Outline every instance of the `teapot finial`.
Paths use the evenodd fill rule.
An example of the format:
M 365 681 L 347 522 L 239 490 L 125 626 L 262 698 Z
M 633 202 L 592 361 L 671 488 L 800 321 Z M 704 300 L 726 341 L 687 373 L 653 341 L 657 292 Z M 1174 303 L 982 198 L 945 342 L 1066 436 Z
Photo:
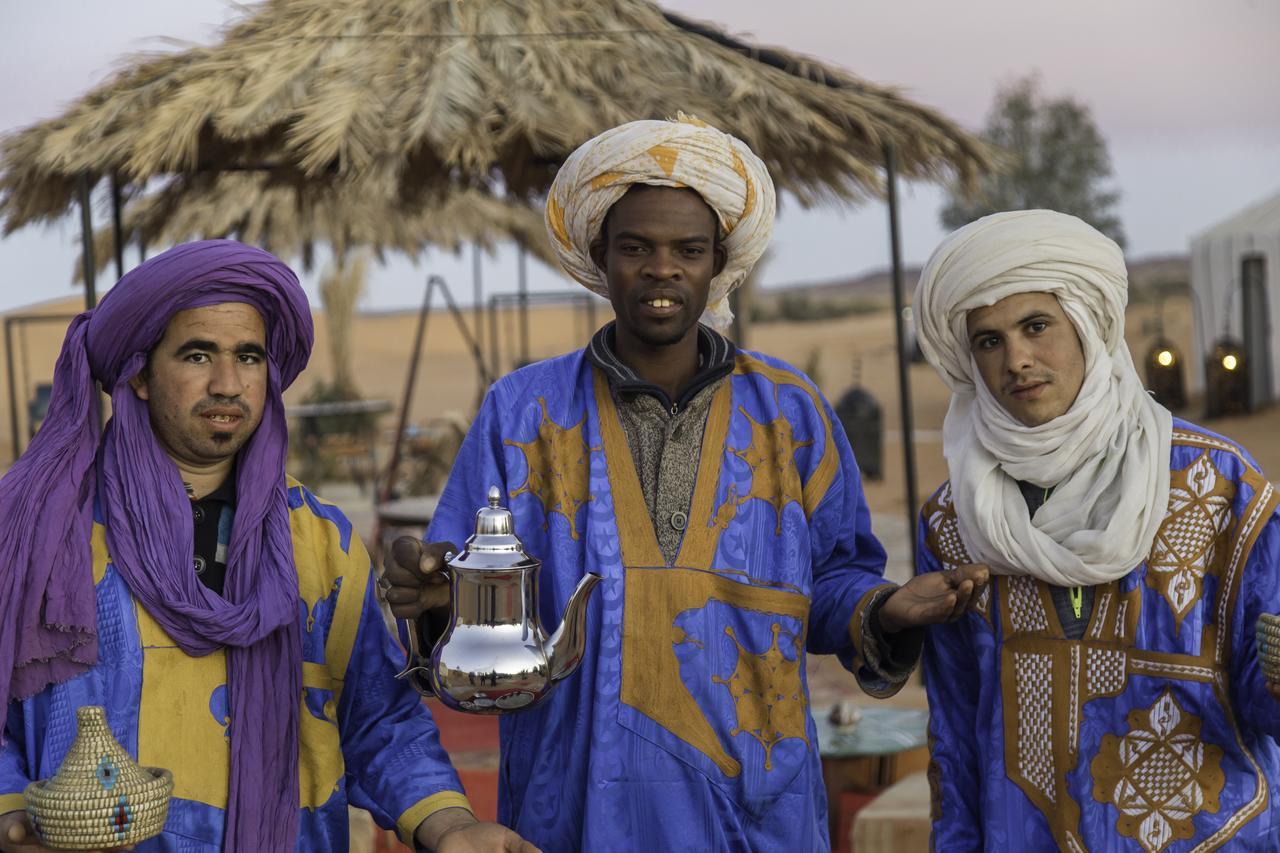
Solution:
M 496 485 L 492 485 L 488 491 L 488 498 L 489 506 L 494 509 L 499 508 L 501 499 L 501 491 Z

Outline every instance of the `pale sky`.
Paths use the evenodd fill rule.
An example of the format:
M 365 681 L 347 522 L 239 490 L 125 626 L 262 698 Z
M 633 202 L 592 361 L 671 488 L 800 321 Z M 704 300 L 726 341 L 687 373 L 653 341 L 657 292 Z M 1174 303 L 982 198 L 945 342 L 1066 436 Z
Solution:
M 1280 187 L 1280 4 L 1274 0 L 983 0 L 956 3 L 943 0 L 666 0 L 664 6 L 693 18 L 715 21 L 741 37 L 811 55 L 876 83 L 892 85 L 974 130 L 980 129 L 998 84 L 1038 71 L 1046 95 L 1071 95 L 1088 105 L 1110 146 L 1131 258 L 1185 251 L 1191 236 Z M 224 0 L 138 0 L 0 0 L 0 133 L 52 115 L 102 79 L 133 51 L 168 49 L 167 39 L 209 43 L 239 9 Z M 883 204 L 804 211 L 785 199 L 764 284 L 831 279 L 885 267 L 889 258 L 886 218 Z M 78 221 L 71 218 L 49 229 L 29 228 L 0 240 L 0 310 L 72 293 L 71 270 L 78 251 Z M 414 266 L 398 260 L 372 272 L 366 308 L 406 307 L 418 303 L 426 271 L 442 273 L 460 295 L 470 294 L 470 259 L 430 251 Z M 936 218 L 944 196 L 936 186 L 906 186 L 902 218 L 904 255 L 909 264 L 922 262 L 944 234 Z M 485 286 L 491 293 L 515 290 L 514 252 L 504 251 L 484 261 Z M 568 279 L 533 262 L 530 281 L 537 290 L 571 288 Z

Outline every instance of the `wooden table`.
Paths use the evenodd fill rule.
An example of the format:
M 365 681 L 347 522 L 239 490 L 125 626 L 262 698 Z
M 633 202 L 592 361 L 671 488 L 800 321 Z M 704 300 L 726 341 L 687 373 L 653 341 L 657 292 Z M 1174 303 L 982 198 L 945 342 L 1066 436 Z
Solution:
M 836 727 L 829 721 L 830 707 L 812 708 L 828 801 L 829 823 L 833 846 L 837 845 L 836 835 L 839 828 L 839 804 L 841 792 L 853 791 L 863 793 L 878 793 L 894 783 L 898 775 L 898 756 L 903 753 L 923 749 L 927 744 L 928 711 L 924 710 L 895 708 L 881 705 L 860 705 L 861 719 L 852 727 Z

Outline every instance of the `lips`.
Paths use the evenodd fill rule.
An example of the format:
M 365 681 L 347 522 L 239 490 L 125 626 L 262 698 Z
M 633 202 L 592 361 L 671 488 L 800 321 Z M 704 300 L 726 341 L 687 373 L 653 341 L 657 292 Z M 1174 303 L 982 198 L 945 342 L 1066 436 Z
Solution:
M 233 406 L 214 406 L 199 411 L 198 415 L 216 428 L 227 429 L 233 429 L 246 419 L 247 413 L 243 409 Z
M 684 300 L 679 294 L 672 291 L 661 290 L 648 293 L 640 299 L 640 308 L 642 315 L 654 318 L 663 318 L 675 315 L 683 308 Z
M 1048 384 L 1047 382 L 1036 382 L 1020 385 L 1012 386 L 1010 390 L 1010 394 L 1017 399 L 1022 401 L 1033 400 L 1039 397 Z

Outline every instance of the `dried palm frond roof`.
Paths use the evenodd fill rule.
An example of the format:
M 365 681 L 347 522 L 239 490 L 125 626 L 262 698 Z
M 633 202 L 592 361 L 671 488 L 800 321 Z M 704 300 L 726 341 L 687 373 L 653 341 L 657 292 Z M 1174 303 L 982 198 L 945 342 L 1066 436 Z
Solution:
M 122 225 L 125 242 L 140 241 L 143 245 L 164 246 L 195 239 L 228 237 L 262 247 L 282 257 L 300 257 L 304 267 L 311 268 L 317 244 L 324 244 L 340 257 L 357 248 L 369 248 L 379 257 L 392 250 L 415 256 L 426 244 L 455 252 L 468 242 L 492 249 L 496 240 L 512 240 L 549 265 L 556 264 L 541 213 L 520 200 L 500 199 L 474 188 L 415 195 L 411 202 L 373 195 L 359 182 L 326 181 L 290 182 L 266 172 L 223 172 L 172 177 L 162 189 L 139 196 L 126 205 Z M 94 254 L 100 271 L 110 262 L 115 247 L 113 229 L 107 226 L 96 231 Z M 83 273 L 78 259 L 74 275 Z
M 693 23 L 639 0 L 267 0 L 226 31 L 220 44 L 138 61 L 55 117 L 10 136 L 0 146 L 0 211 L 7 231 L 66 212 L 81 172 L 95 179 L 112 173 L 137 186 L 158 175 L 268 167 L 298 180 L 351 179 L 377 188 L 370 196 L 396 197 L 402 187 L 476 186 L 529 199 L 544 193 L 559 164 L 576 145 L 607 128 L 629 120 L 692 113 L 742 138 L 766 161 L 777 183 L 808 204 L 824 197 L 852 198 L 879 191 L 883 146 L 892 142 L 904 177 L 972 181 L 994 163 L 989 148 L 938 113 L 840 70 L 776 49 L 753 48 L 709 25 Z

